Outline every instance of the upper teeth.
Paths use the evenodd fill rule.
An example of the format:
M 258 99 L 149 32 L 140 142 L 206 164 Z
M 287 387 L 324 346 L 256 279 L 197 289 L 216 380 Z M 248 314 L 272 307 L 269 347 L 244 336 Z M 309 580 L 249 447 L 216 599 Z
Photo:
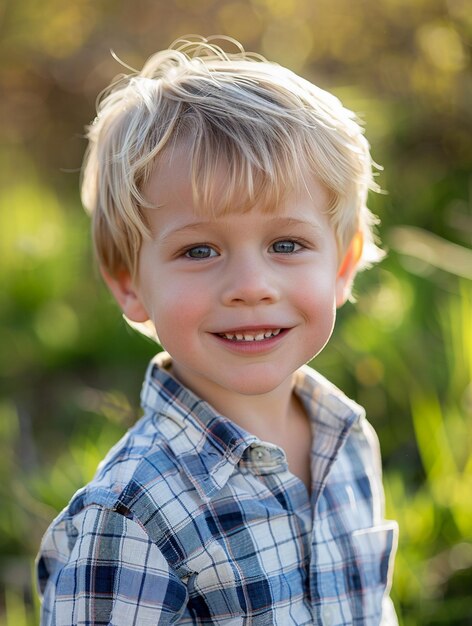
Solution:
M 255 332 L 251 332 L 247 331 L 235 333 L 220 333 L 221 336 L 227 339 L 233 340 L 244 341 L 260 341 L 272 337 L 277 336 L 281 331 L 281 329 L 276 329 L 272 330 L 266 330 Z

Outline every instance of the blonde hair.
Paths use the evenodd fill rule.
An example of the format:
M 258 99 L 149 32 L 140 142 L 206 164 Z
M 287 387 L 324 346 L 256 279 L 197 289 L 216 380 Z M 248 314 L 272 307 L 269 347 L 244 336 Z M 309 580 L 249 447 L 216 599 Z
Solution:
M 141 71 L 122 76 L 105 91 L 99 101 L 97 117 L 88 129 L 89 144 L 82 173 L 82 198 L 84 206 L 92 215 L 94 244 L 99 263 L 111 276 L 124 268 L 136 277 L 140 247 L 143 239 L 150 236 L 143 210 L 148 205 L 141 191 L 159 161 L 180 139 L 190 142 L 193 193 L 198 206 L 215 213 L 238 210 L 259 204 L 269 211 L 278 206 L 287 191 L 299 185 L 306 172 L 317 177 L 330 191 L 329 216 L 334 229 L 341 258 L 357 232 L 362 231 L 364 243 L 359 269 L 379 260 L 383 253 L 374 243 L 373 228 L 376 220 L 366 205 L 368 190 L 379 190 L 373 179 L 373 166 L 368 143 L 354 114 L 343 106 L 337 98 L 290 71 L 255 54 L 246 53 L 239 44 L 236 52 L 228 53 L 208 39 L 201 38 L 196 41 L 180 39 L 169 48 L 150 57 Z M 223 160 L 227 168 L 227 184 L 223 193 L 213 185 L 214 173 Z

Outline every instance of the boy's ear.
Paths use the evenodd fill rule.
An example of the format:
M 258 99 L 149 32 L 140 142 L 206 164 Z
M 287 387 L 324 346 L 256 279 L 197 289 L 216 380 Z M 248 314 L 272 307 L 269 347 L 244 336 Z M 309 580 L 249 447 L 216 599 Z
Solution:
M 125 269 L 120 270 L 116 275 L 111 275 L 105 269 L 100 268 L 101 273 L 105 282 L 115 298 L 126 317 L 132 321 L 140 323 L 149 320 L 149 316 L 133 283 L 130 273 Z
M 362 255 L 363 245 L 363 235 L 359 230 L 353 237 L 340 266 L 336 279 L 336 307 L 341 307 L 347 300 L 351 292 L 351 287 L 359 261 Z

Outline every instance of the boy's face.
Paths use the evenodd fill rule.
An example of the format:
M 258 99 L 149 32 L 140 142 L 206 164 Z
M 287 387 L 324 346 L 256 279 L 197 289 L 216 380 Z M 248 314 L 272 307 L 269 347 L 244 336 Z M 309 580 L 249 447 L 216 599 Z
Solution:
M 172 355 L 175 374 L 192 389 L 209 402 L 220 392 L 248 395 L 269 393 L 281 385 L 290 385 L 293 372 L 323 349 L 334 327 L 336 306 L 344 302 L 352 270 L 348 268 L 338 272 L 339 263 L 335 237 L 325 213 L 329 193 L 315 180 L 296 194 L 290 194 L 279 210 L 269 213 L 257 209 L 211 218 L 195 208 L 192 196 L 188 153 L 183 146 L 174 151 L 171 159 L 155 170 L 143 193 L 157 207 L 146 212 L 153 239 L 144 242 L 140 253 L 139 282 L 135 286 L 126 274 L 114 284 L 122 293 L 117 297 L 126 315 L 136 322 L 152 319 L 161 344 Z M 224 185 L 224 168 L 217 174 L 218 184 Z

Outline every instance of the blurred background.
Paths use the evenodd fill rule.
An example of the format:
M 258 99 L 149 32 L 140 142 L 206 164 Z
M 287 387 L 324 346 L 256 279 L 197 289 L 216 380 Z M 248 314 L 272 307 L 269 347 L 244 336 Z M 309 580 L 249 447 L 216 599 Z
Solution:
M 0 5 L 0 131 L 0 614 L 0 623 L 9 626 L 38 624 L 38 609 L 33 580 L 33 562 L 43 531 L 79 486 L 92 477 L 99 459 L 139 415 L 139 391 L 146 366 L 157 347 L 127 328 L 93 267 L 88 220 L 79 203 L 79 170 L 84 149 L 83 128 L 95 115 L 95 97 L 122 69 L 110 52 L 138 69 L 149 55 L 186 33 L 232 35 L 245 46 L 287 66 L 336 94 L 364 120 L 375 160 L 384 167 L 377 180 L 387 193 L 371 198 L 371 208 L 382 218 L 379 232 L 389 255 L 381 265 L 357 277 L 357 304 L 343 307 L 332 342 L 316 360 L 316 367 L 364 406 L 380 437 L 383 455 L 388 516 L 399 520 L 401 533 L 392 593 L 402 625 L 472 625 L 472 173 L 472 76 L 470 71 L 472 12 L 468 0 L 73 0 L 5 0 Z

